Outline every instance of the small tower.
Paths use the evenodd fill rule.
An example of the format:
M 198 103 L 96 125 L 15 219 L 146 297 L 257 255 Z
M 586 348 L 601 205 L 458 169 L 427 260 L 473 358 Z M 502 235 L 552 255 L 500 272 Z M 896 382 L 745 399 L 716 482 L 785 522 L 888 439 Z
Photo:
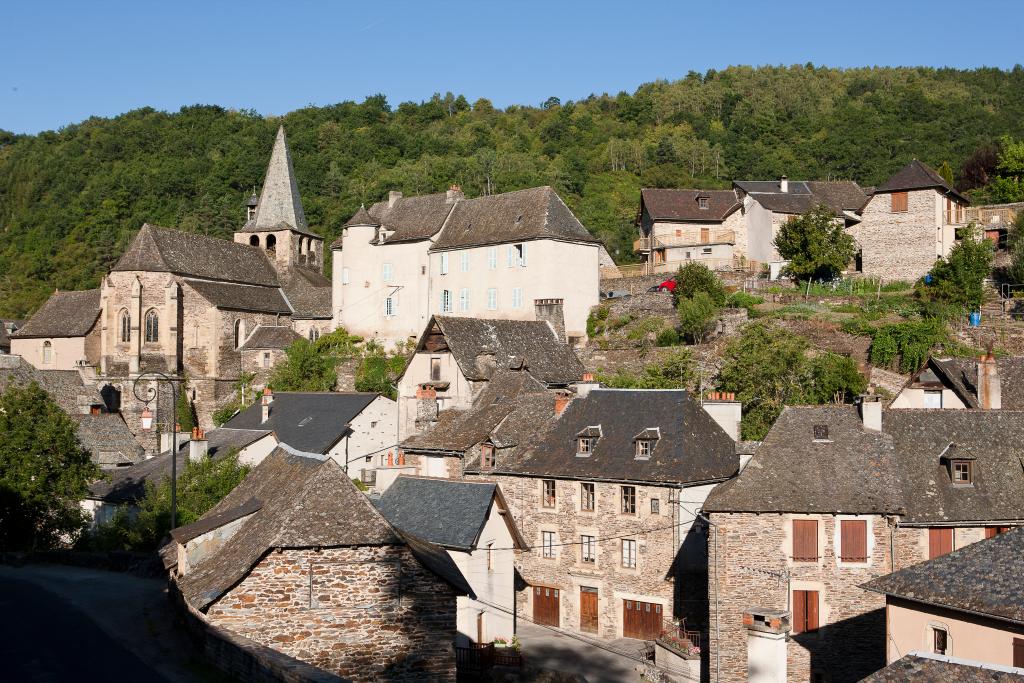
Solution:
M 256 216 L 256 213 L 259 202 L 259 198 L 254 189 L 253 193 L 246 202 L 246 221 L 249 222 L 254 220 Z
M 235 235 L 234 241 L 264 248 L 280 273 L 297 264 L 321 273 L 323 262 L 323 238 L 310 230 L 304 214 L 285 131 L 282 125 L 278 131 L 260 195 L 257 200 L 255 193 L 247 202 L 247 222 Z

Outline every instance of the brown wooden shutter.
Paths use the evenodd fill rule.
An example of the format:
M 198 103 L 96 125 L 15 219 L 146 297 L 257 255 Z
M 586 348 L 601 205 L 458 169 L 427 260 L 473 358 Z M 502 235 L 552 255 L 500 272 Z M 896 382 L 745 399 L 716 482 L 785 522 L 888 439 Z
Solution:
M 841 560 L 851 562 L 867 562 L 867 520 L 841 520 Z
M 1013 667 L 1024 667 L 1024 639 L 1018 638 L 1013 638 Z
M 793 592 L 792 620 L 793 619 L 792 627 L 793 633 L 801 633 L 806 631 L 806 620 L 807 616 L 806 599 L 806 591 L 797 590 Z
M 807 616 L 806 621 L 806 631 L 816 631 L 819 627 L 819 607 L 818 603 L 819 595 L 817 591 L 805 591 L 806 596 L 805 599 Z
M 953 528 L 933 528 L 929 530 L 929 559 L 933 559 L 953 551 Z
M 891 212 L 904 212 L 908 211 L 908 192 L 893 192 L 891 195 Z
M 793 521 L 793 560 L 798 561 L 812 562 L 817 561 L 818 557 L 817 540 L 817 520 L 804 520 L 798 519 Z

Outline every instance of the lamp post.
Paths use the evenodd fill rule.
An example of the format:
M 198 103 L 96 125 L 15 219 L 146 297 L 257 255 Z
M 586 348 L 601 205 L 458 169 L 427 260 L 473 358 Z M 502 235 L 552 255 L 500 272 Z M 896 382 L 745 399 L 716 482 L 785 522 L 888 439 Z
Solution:
M 148 371 L 138 375 L 133 381 L 132 388 L 133 393 L 137 399 L 145 404 L 141 417 L 141 429 L 147 433 L 153 426 L 153 414 L 149 408 L 149 403 L 155 400 L 157 410 L 159 414 L 159 391 L 150 383 L 165 383 L 171 386 L 171 421 L 163 424 L 169 424 L 171 431 L 171 495 L 170 506 L 171 510 L 170 529 L 176 529 L 176 517 L 177 507 L 176 500 L 177 470 L 177 419 L 176 415 L 180 378 L 155 371 Z M 158 433 L 158 451 L 160 446 Z M 158 431 L 161 423 L 157 423 Z M 140 386 L 145 383 L 144 387 Z

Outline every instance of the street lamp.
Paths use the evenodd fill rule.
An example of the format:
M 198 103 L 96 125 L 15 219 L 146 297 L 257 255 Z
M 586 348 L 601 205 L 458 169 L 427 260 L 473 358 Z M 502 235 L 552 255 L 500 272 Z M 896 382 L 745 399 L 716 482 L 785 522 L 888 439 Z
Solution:
M 150 402 L 156 399 L 156 408 L 159 413 L 159 391 L 150 383 L 168 383 L 171 388 L 171 422 L 158 423 L 158 429 L 162 424 L 169 425 L 172 434 L 171 443 L 171 498 L 170 505 L 171 509 L 170 530 L 176 529 L 177 513 L 176 495 L 177 475 L 177 438 L 176 417 L 174 413 L 177 408 L 180 378 L 176 376 L 170 376 L 160 372 L 150 371 L 139 374 L 133 381 L 132 390 L 136 399 L 146 404 L 141 414 L 141 429 L 147 433 L 153 426 L 153 414 L 148 407 Z M 158 435 L 158 451 L 160 446 L 160 440 Z M 145 387 L 141 386 L 145 381 Z

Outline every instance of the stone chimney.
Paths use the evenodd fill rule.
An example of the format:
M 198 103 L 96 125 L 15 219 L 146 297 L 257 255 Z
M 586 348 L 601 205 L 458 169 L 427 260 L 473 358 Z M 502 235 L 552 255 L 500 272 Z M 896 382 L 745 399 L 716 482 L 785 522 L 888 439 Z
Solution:
M 536 320 L 545 321 L 549 324 L 560 342 L 565 342 L 566 338 L 564 316 L 564 300 L 559 298 L 534 299 L 535 309 L 535 316 Z
M 208 451 L 208 441 L 205 435 L 205 431 L 199 427 L 193 427 L 191 437 L 189 444 L 189 460 L 192 462 L 199 462 L 206 458 Z
M 754 607 L 744 612 L 741 620 L 747 632 L 747 663 L 748 683 L 787 683 L 787 637 L 791 627 L 791 614 L 787 611 Z
M 554 405 L 554 415 L 557 417 L 561 416 L 564 412 L 571 400 L 571 395 L 567 392 L 561 392 L 556 393 Z
M 403 193 L 400 191 L 389 191 L 388 200 L 388 207 L 391 208 L 394 206 L 397 201 L 403 197 Z
M 740 422 L 742 415 L 742 403 L 736 400 L 734 392 L 710 392 L 703 404 L 703 408 L 728 435 L 735 441 L 739 441 L 740 431 Z
M 997 367 L 997 363 L 992 351 L 992 347 L 990 343 L 987 353 L 978 359 L 977 374 L 977 388 L 979 405 L 982 409 L 993 410 L 1001 410 L 1001 385 Z
M 864 395 L 860 397 L 859 406 L 864 429 L 876 432 L 881 432 L 882 428 L 882 403 L 879 396 L 875 395 Z
M 599 383 L 595 381 L 593 373 L 588 372 L 583 373 L 581 381 L 575 384 L 577 395 L 582 398 L 587 396 L 591 390 L 601 387 Z
M 789 188 L 787 175 L 781 176 L 779 185 L 780 187 L 780 192 L 784 193 L 788 193 Z
M 264 423 L 269 420 L 271 412 L 271 404 L 273 401 L 273 393 L 270 387 L 264 387 L 263 396 L 261 402 L 262 412 L 261 423 Z
M 437 421 L 439 409 L 435 388 L 427 384 L 422 384 L 418 386 L 416 393 L 416 413 L 415 424 L 418 429 L 425 429 Z
M 459 185 L 453 183 L 446 193 L 446 203 L 451 204 L 460 199 L 464 199 L 464 196 Z

